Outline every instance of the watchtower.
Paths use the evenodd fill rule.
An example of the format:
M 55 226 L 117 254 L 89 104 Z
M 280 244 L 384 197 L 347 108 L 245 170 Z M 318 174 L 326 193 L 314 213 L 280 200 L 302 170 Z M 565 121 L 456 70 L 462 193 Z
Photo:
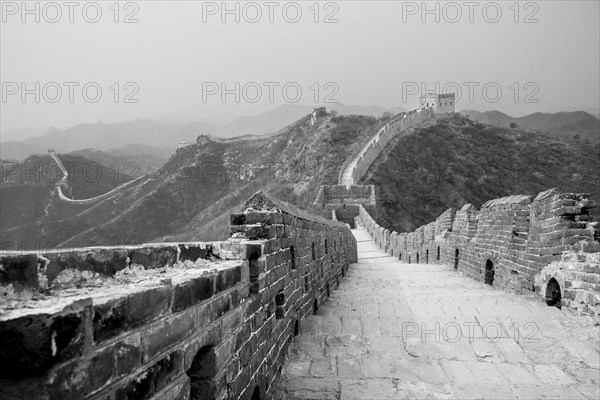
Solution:
M 448 113 L 455 112 L 455 93 L 446 94 L 426 93 L 420 97 L 420 108 L 433 108 L 436 113 Z

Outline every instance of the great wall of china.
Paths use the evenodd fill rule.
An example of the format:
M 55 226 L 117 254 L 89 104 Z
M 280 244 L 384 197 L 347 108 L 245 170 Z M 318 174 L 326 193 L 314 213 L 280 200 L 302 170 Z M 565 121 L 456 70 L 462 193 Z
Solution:
M 219 399 L 262 399 L 271 397 L 291 340 L 302 329 L 305 318 L 316 312 L 357 258 L 357 242 L 348 226 L 364 225 L 380 248 L 393 256 L 412 263 L 443 263 L 454 265 L 458 272 L 502 289 L 537 295 L 554 305 L 562 305 L 582 313 L 598 315 L 600 300 L 600 245 L 595 224 L 587 222 L 587 210 L 594 205 L 586 195 L 545 191 L 536 197 L 512 196 L 485 203 L 478 212 L 472 205 L 443 213 L 437 220 L 410 233 L 390 232 L 376 223 L 376 187 L 357 184 L 391 139 L 437 116 L 428 107 L 397 116 L 387 124 L 342 166 L 338 185 L 321 187 L 310 213 L 257 192 L 231 220 L 231 239 L 219 243 L 170 243 L 0 254 L 4 282 L 33 292 L 51 287 L 53 295 L 22 299 L 23 306 L 0 315 L 0 396 L 4 399 Z M 93 289 L 79 289 L 72 284 L 73 277 L 98 279 L 102 283 Z M 557 304 L 556 290 L 563 296 Z
M 74 199 L 70 198 L 63 193 L 63 187 L 68 187 L 68 183 L 69 175 L 67 170 L 54 150 L 49 150 L 48 152 L 64 176 L 56 183 L 56 191 L 60 200 L 72 204 L 88 204 L 106 199 L 139 181 L 146 177 L 148 175 L 143 175 L 119 186 L 101 195 L 86 199 Z

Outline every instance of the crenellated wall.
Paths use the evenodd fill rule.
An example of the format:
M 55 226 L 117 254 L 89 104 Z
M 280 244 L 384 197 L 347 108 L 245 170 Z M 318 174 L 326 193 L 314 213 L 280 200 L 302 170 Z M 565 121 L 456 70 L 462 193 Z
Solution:
M 389 143 L 392 139 L 408 129 L 418 125 L 434 116 L 434 111 L 430 108 L 416 110 L 400 114 L 391 120 L 374 135 L 365 141 L 357 151 L 350 155 L 342 167 L 338 177 L 339 185 L 322 185 L 313 204 L 312 212 L 325 218 L 334 219 L 347 223 L 353 228 L 355 219 L 359 214 L 359 204 L 367 209 L 371 214 L 376 215 L 376 193 L 374 185 L 358 185 L 358 182 L 381 152 Z
M 458 211 L 449 209 L 434 221 L 409 233 L 390 232 L 377 224 L 368 211 L 360 207 L 359 222 L 367 229 L 381 249 L 407 263 L 442 263 L 451 265 L 465 275 L 492 285 L 501 289 L 523 294 L 536 292 L 550 301 L 551 294 L 547 290 L 551 278 L 558 282 L 562 296 L 561 304 L 587 314 L 600 315 L 600 244 L 597 223 L 590 220 L 588 210 L 596 206 L 587 194 L 561 193 L 554 189 L 540 193 L 534 200 L 529 196 L 510 196 L 489 201 L 478 210 L 468 203 Z
M 360 180 L 364 175 L 375 160 L 394 137 L 401 133 L 422 123 L 429 119 L 434 117 L 435 113 L 431 108 L 425 108 L 411 111 L 407 113 L 400 114 L 391 120 L 382 128 L 362 147 L 358 153 L 351 156 L 348 163 L 343 165 L 339 180 L 339 184 L 348 186 L 357 185 Z
M 271 392 L 271 385 L 280 371 L 289 343 L 302 327 L 304 317 L 314 313 L 321 303 L 338 285 L 349 265 L 357 260 L 356 240 L 345 224 L 310 215 L 292 206 L 258 193 L 247 202 L 242 212 L 231 216 L 232 237 L 223 243 L 165 243 L 139 246 L 111 247 L 19 253 L 0 253 L 2 293 L 0 307 L 0 399 L 205 399 L 266 398 Z

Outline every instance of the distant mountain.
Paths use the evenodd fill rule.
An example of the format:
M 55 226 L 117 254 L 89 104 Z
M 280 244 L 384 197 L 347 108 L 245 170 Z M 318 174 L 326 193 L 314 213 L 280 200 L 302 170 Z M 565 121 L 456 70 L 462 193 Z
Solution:
M 200 134 L 216 134 L 219 128 L 207 123 L 192 123 L 184 125 L 165 125 L 146 119 L 136 119 L 128 122 L 109 124 L 103 123 L 83 124 L 60 131 L 52 128 L 42 136 L 25 140 L 21 143 L 42 145 L 60 152 L 66 152 L 88 148 L 104 150 L 110 147 L 120 147 L 136 143 L 155 146 L 176 148 L 180 141 L 193 141 Z
M 22 140 L 23 138 L 34 137 L 39 136 L 45 133 L 50 127 L 44 127 L 42 128 L 19 128 L 3 130 L 0 133 L 0 142 L 5 142 Z
M 491 111 L 481 112 L 473 110 L 464 110 L 459 113 L 468 116 L 475 121 L 505 128 L 511 122 L 515 122 L 520 130 L 539 132 L 548 136 L 567 139 L 573 139 L 577 134 L 580 140 L 589 140 L 593 142 L 600 142 L 600 120 L 594 116 L 584 111 L 548 113 L 535 113 L 520 117 L 512 117 L 499 111 Z
M 23 160 L 32 154 L 41 153 L 46 153 L 48 149 L 53 149 L 60 153 L 65 153 L 85 149 L 106 150 L 110 148 L 131 148 L 136 155 L 144 151 L 134 150 L 139 145 L 162 149 L 161 156 L 172 153 L 182 142 L 194 142 L 197 137 L 202 134 L 219 135 L 219 127 L 206 123 L 190 123 L 183 125 L 168 125 L 145 119 L 138 119 L 130 121 L 112 124 L 100 123 L 78 125 L 61 131 L 51 127 L 44 135 L 17 142 L 10 142 L 2 143 L 0 150 L 0 158 L 12 160 Z
M 43 154 L 47 153 L 48 148 L 43 145 L 32 144 L 20 142 L 12 141 L 2 142 L 0 145 L 0 158 L 7 161 L 10 160 L 21 161 L 32 155 L 37 154 Z
M 123 155 L 148 154 L 159 157 L 168 157 L 182 143 L 193 143 L 199 135 L 208 135 L 216 137 L 231 137 L 247 135 L 265 135 L 277 132 L 314 111 L 312 106 L 285 104 L 273 110 L 253 115 L 239 117 L 221 126 L 207 122 L 171 123 L 154 121 L 147 119 L 137 119 L 120 123 L 106 123 L 82 124 L 62 130 L 51 128 L 47 130 L 45 134 L 19 141 L 2 142 L 0 150 L 0 159 L 21 161 L 33 154 L 45 154 L 49 148 L 61 153 L 67 153 L 87 149 L 106 151 L 113 155 Z M 389 109 L 379 106 L 349 106 L 339 103 L 326 105 L 328 110 L 335 110 L 341 115 L 362 115 L 378 117 L 387 111 L 393 114 L 403 111 L 400 107 Z M 139 146 L 151 146 L 143 148 Z
M 250 134 L 257 135 L 272 133 L 288 125 L 309 114 L 313 111 L 313 107 L 307 106 L 287 104 L 279 107 L 273 110 L 250 116 L 246 116 L 240 117 L 222 127 L 222 131 L 224 135 L 230 137 Z
M 141 154 L 146 154 L 155 157 L 167 160 L 174 152 L 169 148 L 165 148 L 137 143 L 131 144 L 117 148 L 109 148 L 104 151 L 114 156 L 127 156 Z
M 143 152 L 124 154 L 116 154 L 109 150 L 103 151 L 92 149 L 85 149 L 68 153 L 69 156 L 81 156 L 107 168 L 111 168 L 129 176 L 132 179 L 156 169 L 160 168 L 168 159 L 168 157 L 151 155 Z M 146 149 L 149 146 L 139 146 Z

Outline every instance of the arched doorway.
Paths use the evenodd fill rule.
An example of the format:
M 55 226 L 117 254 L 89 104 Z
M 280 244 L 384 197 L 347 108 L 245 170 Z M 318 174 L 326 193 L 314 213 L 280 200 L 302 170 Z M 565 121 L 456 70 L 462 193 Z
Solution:
M 551 278 L 548 282 L 546 290 L 546 302 L 548 306 L 553 306 L 561 309 L 561 291 L 560 286 L 558 282 L 555 278 Z
M 454 265 L 454 269 L 457 270 L 459 265 L 459 257 L 460 253 L 459 249 L 456 249 L 455 252 Z
M 492 261 L 488 259 L 486 262 L 485 269 L 485 284 L 492 285 L 493 285 L 494 277 L 495 274 L 494 265 Z
M 216 399 L 217 385 L 214 379 L 216 375 L 216 355 L 213 346 L 205 346 L 200 349 L 194 358 L 190 367 L 186 372 L 190 380 L 190 400 L 211 400 Z
M 251 400 L 260 400 L 261 398 L 259 385 L 255 386 L 255 387 L 251 396 Z

